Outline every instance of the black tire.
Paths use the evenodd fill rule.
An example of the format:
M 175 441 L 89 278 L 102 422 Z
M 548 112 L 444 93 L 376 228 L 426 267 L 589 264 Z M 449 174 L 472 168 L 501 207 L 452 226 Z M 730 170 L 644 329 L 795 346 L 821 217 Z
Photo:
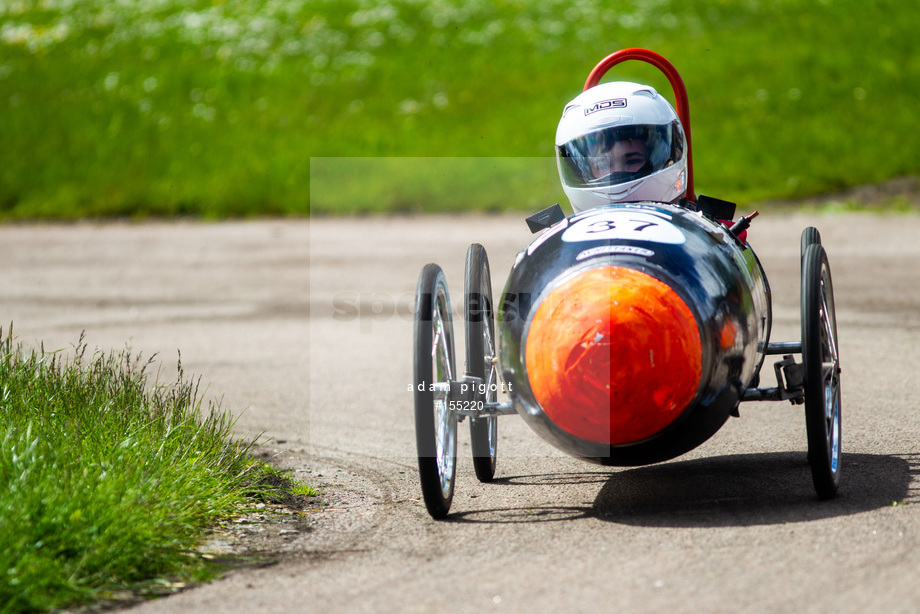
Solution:
M 414 327 L 414 391 L 416 438 L 420 479 L 423 496 L 429 514 L 436 519 L 444 518 L 450 509 L 455 485 L 456 463 L 457 417 L 448 408 L 445 399 L 432 391 L 431 385 L 456 380 L 451 312 L 446 279 L 440 267 L 435 264 L 428 264 L 423 268 L 417 285 Z
M 465 268 L 465 297 L 464 308 L 466 329 L 466 367 L 469 374 L 482 380 L 485 389 L 477 392 L 476 401 L 484 403 L 497 401 L 497 369 L 492 359 L 496 356 L 494 314 L 489 263 L 484 246 L 473 243 L 468 249 Z M 473 464 L 477 478 L 482 482 L 491 482 L 495 474 L 497 454 L 497 417 L 471 418 L 470 425 Z
M 821 238 L 818 229 L 814 227 L 806 227 L 801 234 L 801 251 L 800 249 L 801 258 L 804 259 L 805 253 L 808 246 L 814 244 L 821 245 Z
M 829 499 L 835 496 L 839 486 L 841 465 L 841 397 L 839 352 L 832 280 L 826 252 L 820 244 L 813 243 L 806 246 L 802 261 L 802 352 L 804 371 L 805 409 L 809 459 L 815 488 L 820 499 Z

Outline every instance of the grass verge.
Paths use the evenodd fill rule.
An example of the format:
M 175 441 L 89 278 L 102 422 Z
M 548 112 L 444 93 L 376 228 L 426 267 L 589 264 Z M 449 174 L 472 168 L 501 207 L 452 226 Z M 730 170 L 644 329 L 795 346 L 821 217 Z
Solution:
M 232 418 L 212 404 L 204 412 L 196 384 L 185 380 L 180 361 L 177 380 L 169 385 L 149 384 L 146 370 L 150 363 L 126 352 L 88 355 L 82 338 L 69 360 L 61 353 L 24 349 L 0 329 L 0 490 L 4 493 L 0 507 L 0 613 L 50 610 L 111 598 L 126 591 L 156 594 L 166 578 L 176 582 L 205 581 L 219 569 L 196 549 L 215 521 L 239 513 L 267 483 L 277 487 L 279 479 L 264 480 L 266 470 L 249 456 L 253 443 L 230 443 Z
M 533 198 L 549 205 L 555 197 L 542 195 L 559 181 L 554 166 L 542 167 L 535 186 L 529 168 L 499 173 L 490 164 L 466 165 L 461 158 L 520 158 L 552 156 L 555 129 L 564 104 L 579 92 L 591 68 L 608 53 L 624 47 L 647 47 L 668 57 L 682 74 L 689 92 L 697 188 L 699 192 L 741 203 L 798 198 L 920 173 L 920 116 L 915 112 L 920 91 L 920 58 L 914 45 L 920 14 L 912 3 L 889 0 L 772 0 L 741 2 L 718 0 L 500 0 L 338 0 L 168 0 L 125 2 L 106 0 L 17 0 L 0 6 L 0 219 L 195 215 L 207 217 L 355 212 L 530 209 Z M 313 173 L 327 174 L 323 158 L 388 158 L 365 172 L 359 164 L 331 187 L 353 193 L 347 201 L 326 188 L 311 202 Z M 608 76 L 651 83 L 670 97 L 670 86 L 652 66 L 630 61 Z M 450 157 L 456 167 L 441 185 L 413 160 Z M 465 178 L 463 200 L 453 197 L 456 185 Z

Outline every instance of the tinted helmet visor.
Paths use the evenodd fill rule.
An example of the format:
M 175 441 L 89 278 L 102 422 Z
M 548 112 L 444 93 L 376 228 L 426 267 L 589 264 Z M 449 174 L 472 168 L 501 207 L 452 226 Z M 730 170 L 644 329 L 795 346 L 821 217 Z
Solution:
M 636 180 L 659 171 L 680 160 L 683 155 L 683 137 L 678 121 L 663 125 L 633 125 L 609 127 L 585 134 L 557 147 L 557 153 L 564 182 L 570 187 L 583 188 L 612 186 Z

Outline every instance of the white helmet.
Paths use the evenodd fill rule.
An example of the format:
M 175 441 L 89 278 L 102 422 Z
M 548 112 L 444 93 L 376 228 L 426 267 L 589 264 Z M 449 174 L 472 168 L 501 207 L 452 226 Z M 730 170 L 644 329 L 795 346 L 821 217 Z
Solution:
M 555 142 L 557 163 L 564 190 L 576 212 L 613 203 L 635 201 L 673 202 L 685 195 L 687 188 L 685 144 L 685 136 L 677 115 L 671 105 L 651 87 L 628 82 L 613 82 L 596 85 L 579 95 L 566 106 L 557 129 Z

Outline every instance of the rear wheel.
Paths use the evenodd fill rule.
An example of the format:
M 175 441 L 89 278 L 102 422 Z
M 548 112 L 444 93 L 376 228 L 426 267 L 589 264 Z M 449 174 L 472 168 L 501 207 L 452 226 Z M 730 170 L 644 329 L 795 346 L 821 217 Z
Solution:
M 428 264 L 423 268 L 417 285 L 414 330 L 414 390 L 416 438 L 420 480 L 424 500 L 429 513 L 434 518 L 446 517 L 451 505 L 455 482 L 456 465 L 457 415 L 448 408 L 449 383 L 456 379 L 454 365 L 453 327 L 446 279 L 440 267 L 435 264 Z
M 465 291 L 466 347 L 467 373 L 482 380 L 482 389 L 477 391 L 475 398 L 477 403 L 494 403 L 497 399 L 497 368 L 495 364 L 494 317 L 489 263 L 485 249 L 479 244 L 472 244 L 468 250 L 466 260 Z M 483 482 L 490 482 L 495 474 L 497 454 L 497 417 L 471 418 L 470 429 L 474 468 L 478 479 Z
M 802 262 L 802 351 L 804 371 L 805 405 L 809 462 L 811 466 L 814 485 L 819 497 L 825 500 L 834 497 L 839 486 L 841 453 L 841 399 L 839 354 L 833 288 L 829 264 L 824 248 L 817 242 L 805 246 Z
M 800 253 L 802 258 L 804 259 L 806 249 L 809 245 L 816 244 L 821 245 L 821 239 L 819 231 L 814 227 L 806 227 L 803 231 L 801 237 L 801 248 Z

